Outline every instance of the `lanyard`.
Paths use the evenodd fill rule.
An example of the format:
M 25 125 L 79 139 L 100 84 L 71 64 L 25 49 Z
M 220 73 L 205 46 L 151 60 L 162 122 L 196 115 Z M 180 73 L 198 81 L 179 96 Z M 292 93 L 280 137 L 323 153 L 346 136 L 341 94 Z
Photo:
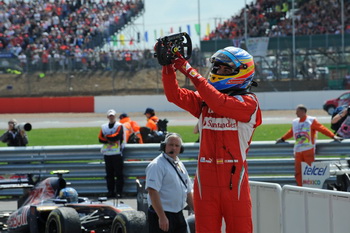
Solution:
M 186 188 L 187 190 L 187 186 L 182 177 L 179 173 L 177 168 L 175 166 L 169 159 L 164 156 L 164 153 L 163 156 L 170 164 L 175 170 L 177 174 Z

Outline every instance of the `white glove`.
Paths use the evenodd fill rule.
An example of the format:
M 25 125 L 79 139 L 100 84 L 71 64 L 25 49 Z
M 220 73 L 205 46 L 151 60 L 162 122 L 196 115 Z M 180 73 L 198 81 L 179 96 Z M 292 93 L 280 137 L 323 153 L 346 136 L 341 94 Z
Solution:
M 336 135 L 332 138 L 336 141 L 339 142 L 340 142 L 344 139 L 343 138 Z

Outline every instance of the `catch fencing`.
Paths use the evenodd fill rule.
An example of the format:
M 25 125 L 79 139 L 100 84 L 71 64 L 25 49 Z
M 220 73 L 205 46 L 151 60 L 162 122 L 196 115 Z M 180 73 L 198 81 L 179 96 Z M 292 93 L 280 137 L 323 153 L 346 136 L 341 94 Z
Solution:
M 101 145 L 86 145 L 82 146 L 44 146 L 22 147 L 6 147 L 0 148 L 0 178 L 5 179 L 12 177 L 18 179 L 19 174 L 23 176 L 32 172 L 37 177 L 45 178 L 51 176 L 50 172 L 54 170 L 70 170 L 69 174 L 64 174 L 64 178 L 82 195 L 102 194 L 107 193 L 105 177 L 105 168 L 103 158 L 100 152 Z M 250 150 L 248 154 L 248 161 L 250 180 L 253 181 L 276 183 L 280 185 L 295 185 L 294 174 L 293 143 L 276 144 L 270 140 L 264 142 L 253 142 Z M 144 179 L 145 175 L 145 169 L 149 162 L 159 154 L 159 144 L 127 144 L 124 152 L 125 170 L 124 168 L 125 181 L 124 192 L 129 195 L 136 195 L 136 179 Z M 350 154 L 350 142 L 335 143 L 329 140 L 321 140 L 317 142 L 316 160 L 319 161 L 346 159 Z M 190 175 L 194 177 L 197 165 L 196 161 L 199 148 L 199 143 L 184 143 L 185 152 L 181 155 L 181 159 L 184 163 Z M 9 195 L 21 195 L 23 190 L 18 188 L 6 189 L 0 188 L 0 196 Z

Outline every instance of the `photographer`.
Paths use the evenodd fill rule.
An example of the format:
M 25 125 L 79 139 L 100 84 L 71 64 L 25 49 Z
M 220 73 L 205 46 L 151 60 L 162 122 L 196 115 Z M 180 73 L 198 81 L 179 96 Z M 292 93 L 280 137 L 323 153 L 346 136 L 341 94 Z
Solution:
M 333 129 L 335 134 L 336 134 L 345 138 L 348 136 L 346 135 L 343 134 L 349 134 L 350 132 L 339 132 L 339 129 L 341 129 L 341 131 L 350 131 L 350 130 L 346 130 L 349 128 L 348 121 L 345 121 L 350 114 L 350 107 L 346 105 L 342 105 L 344 106 L 339 106 L 339 107 L 335 109 L 334 113 L 332 114 L 331 123 L 331 129 Z M 338 134 L 340 133 L 341 135 Z
M 17 126 L 17 122 L 15 119 L 11 119 L 8 123 L 8 129 L 0 138 L 1 141 L 5 143 L 7 143 L 8 146 L 26 146 L 28 143 L 28 138 L 26 133 L 25 130 L 20 130 Z

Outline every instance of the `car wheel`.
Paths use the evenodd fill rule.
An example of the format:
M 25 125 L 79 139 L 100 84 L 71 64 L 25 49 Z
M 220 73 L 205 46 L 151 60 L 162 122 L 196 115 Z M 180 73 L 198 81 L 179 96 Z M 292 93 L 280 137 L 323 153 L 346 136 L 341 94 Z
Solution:
M 327 113 L 330 115 L 332 115 L 335 110 L 335 107 L 333 106 L 329 106 L 327 109 Z
M 190 216 L 186 218 L 187 226 L 188 226 L 187 230 L 188 228 L 187 232 L 190 233 L 195 233 L 195 215 L 191 214 L 193 215 L 190 215 Z
M 147 233 L 148 229 L 146 220 L 146 216 L 144 212 L 140 211 L 124 211 L 120 213 L 114 218 L 112 225 L 111 233 Z
M 64 233 L 81 232 L 81 224 L 79 216 L 76 210 L 72 208 L 66 207 L 62 207 L 60 208 L 54 209 L 49 215 L 47 222 L 46 221 L 45 233 Z

